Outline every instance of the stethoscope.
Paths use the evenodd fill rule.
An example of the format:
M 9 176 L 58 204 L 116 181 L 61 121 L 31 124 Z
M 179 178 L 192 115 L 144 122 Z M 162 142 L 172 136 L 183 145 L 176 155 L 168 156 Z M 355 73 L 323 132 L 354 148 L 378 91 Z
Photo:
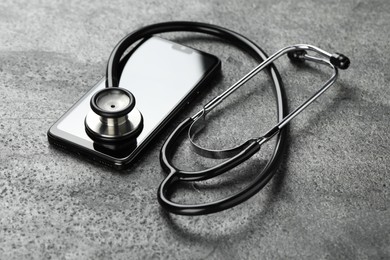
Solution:
M 350 63 L 349 59 L 341 54 L 331 54 L 315 46 L 304 44 L 293 45 L 283 48 L 269 57 L 254 42 L 235 32 L 218 26 L 203 23 L 183 21 L 179 22 L 169 22 L 150 25 L 137 30 L 124 37 L 115 47 L 109 58 L 106 73 L 106 88 L 96 93 L 91 100 L 92 113 L 86 117 L 86 130 L 90 136 L 105 142 L 132 140 L 142 129 L 143 116 L 135 108 L 135 97 L 128 91 L 118 87 L 125 60 L 121 58 L 131 45 L 142 39 L 155 34 L 178 31 L 197 32 L 213 35 L 228 41 L 250 54 L 261 63 L 225 91 L 204 105 L 202 109 L 189 118 L 183 121 L 170 135 L 161 148 L 160 159 L 162 167 L 168 174 L 159 186 L 157 194 L 160 205 L 169 212 L 184 215 L 194 215 L 209 214 L 230 208 L 248 199 L 264 187 L 273 176 L 280 160 L 285 142 L 285 126 L 309 105 L 328 89 L 336 81 L 338 74 L 338 69 L 347 69 Z M 195 135 L 203 128 L 207 115 L 224 100 L 257 74 L 266 68 L 272 80 L 278 113 L 278 123 L 261 136 L 249 140 L 238 146 L 229 149 L 219 150 L 211 150 L 197 144 L 194 140 Z M 273 138 L 276 139 L 273 154 L 266 165 L 247 187 L 226 198 L 214 202 L 194 205 L 177 203 L 171 200 L 170 196 L 176 185 L 185 182 L 203 181 L 223 174 L 247 160 L 260 150 L 261 146 Z M 301 63 L 308 61 L 326 65 L 333 70 L 333 74 L 321 87 L 316 93 L 292 112 L 287 115 L 286 108 L 286 101 L 283 84 L 279 74 L 272 62 L 286 54 L 292 62 Z M 206 157 L 226 160 L 210 168 L 198 171 L 188 171 L 179 169 L 172 162 L 178 138 L 187 129 L 191 145 L 197 154 Z

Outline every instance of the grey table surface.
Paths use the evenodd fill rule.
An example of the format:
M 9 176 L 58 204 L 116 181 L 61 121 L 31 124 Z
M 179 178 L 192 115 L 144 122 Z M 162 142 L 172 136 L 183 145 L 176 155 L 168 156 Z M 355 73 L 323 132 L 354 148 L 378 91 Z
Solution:
M 33 0 L 19 1 L 1 0 L 0 8 L 0 259 L 390 259 L 389 108 L 390 4 L 389 0 L 305 1 L 214 1 L 122 1 L 45 1 Z M 156 139 L 133 167 L 121 173 L 103 167 L 54 148 L 47 143 L 46 130 L 104 74 L 106 61 L 114 45 L 127 33 L 143 25 L 170 20 L 187 20 L 207 22 L 233 29 L 252 39 L 270 53 L 290 44 L 309 43 L 333 52 L 342 52 L 349 56 L 352 63 L 349 70 L 341 71 L 339 80 L 329 91 L 292 122 L 289 128 L 289 139 L 283 162 L 273 179 L 263 190 L 241 205 L 217 214 L 189 217 L 166 214 L 159 206 L 156 197 L 156 189 L 165 176 L 159 164 L 159 149 L 171 130 L 183 119 L 199 109 L 203 103 L 238 79 L 256 64 L 251 58 L 223 42 L 207 37 L 201 37 L 185 34 L 173 34 L 165 36 L 181 43 L 210 52 L 220 57 L 223 67 L 222 76 L 187 109 L 181 112 Z M 238 143 L 265 130 L 275 122 L 274 100 L 269 82 L 264 74 L 256 78 L 215 111 L 201 142 L 209 147 L 220 148 Z M 260 170 L 270 153 L 271 144 L 252 159 L 223 177 L 179 189 L 173 199 L 187 203 L 213 200 L 229 195 L 248 184 Z M 319 66 L 296 67 L 283 58 L 276 63 L 285 82 L 290 109 L 295 107 L 312 93 L 330 73 Z M 201 168 L 214 163 L 194 156 L 185 142 L 179 147 L 175 162 L 189 168 Z

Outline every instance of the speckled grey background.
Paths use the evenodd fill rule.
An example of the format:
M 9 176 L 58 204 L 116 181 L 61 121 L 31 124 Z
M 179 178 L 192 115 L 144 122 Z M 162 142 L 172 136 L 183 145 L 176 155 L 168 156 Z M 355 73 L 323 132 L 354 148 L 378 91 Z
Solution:
M 0 259 L 310 259 L 390 259 L 389 108 L 390 4 L 388 0 L 362 1 L 355 0 L 341 1 L 238 1 L 87 1 L 19 1 L 1 0 L 0 6 Z M 194 102 L 194 108 L 183 111 L 156 140 L 132 168 L 122 174 L 99 166 L 49 146 L 46 136 L 47 129 L 81 96 L 104 75 L 105 63 L 113 46 L 127 33 L 143 25 L 167 20 L 194 20 L 217 24 L 243 33 L 271 53 L 289 44 L 308 43 L 333 51 L 343 52 L 351 58 L 352 64 L 348 71 L 342 71 L 338 83 L 296 119 L 290 126 L 288 148 L 279 171 L 265 189 L 246 202 L 230 210 L 206 216 L 187 217 L 164 214 L 156 201 L 156 190 L 165 175 L 159 166 L 158 155 L 163 141 L 178 122 L 200 108 L 203 103 L 239 78 L 256 63 L 235 49 L 211 38 L 174 34 L 166 37 L 188 45 L 208 51 L 220 57 L 223 64 L 223 76 Z M 231 145 L 263 132 L 276 121 L 272 92 L 265 75 L 257 78 L 233 96 L 216 111 L 201 142 L 212 147 Z M 262 167 L 270 152 L 270 145 L 244 165 L 220 178 L 180 189 L 174 199 L 189 202 L 208 201 L 225 196 L 244 186 Z M 290 108 L 295 107 L 313 92 L 328 75 L 328 71 L 316 66 L 305 69 L 291 65 L 286 58 L 277 62 L 286 85 Z M 198 168 L 213 163 L 195 157 L 183 144 L 179 150 L 175 161 L 190 168 Z

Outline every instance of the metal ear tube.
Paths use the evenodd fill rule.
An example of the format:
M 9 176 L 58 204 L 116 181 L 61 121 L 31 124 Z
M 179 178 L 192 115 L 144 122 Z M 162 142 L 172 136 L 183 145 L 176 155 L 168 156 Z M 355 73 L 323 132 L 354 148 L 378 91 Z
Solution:
M 283 55 L 286 54 L 293 63 L 302 63 L 307 60 L 325 65 L 331 68 L 334 72 L 330 79 L 324 83 L 322 87 L 310 98 L 302 104 L 294 111 L 285 117 L 281 121 L 262 136 L 257 138 L 257 141 L 261 144 L 263 144 L 269 140 L 292 119 L 305 109 L 309 105 L 330 87 L 336 81 L 338 74 L 338 69 L 347 69 L 351 63 L 346 56 L 337 53 L 332 55 L 317 47 L 304 44 L 295 45 L 286 47 L 280 50 L 271 56 L 266 60 L 257 66 L 233 85 L 229 88 L 206 104 L 202 110 L 195 114 L 192 118 L 194 121 L 188 131 L 189 139 L 194 151 L 199 155 L 210 158 L 219 159 L 230 158 L 247 147 L 251 140 L 248 141 L 236 147 L 222 150 L 213 150 L 201 147 L 194 140 L 195 135 L 200 132 L 201 128 L 205 125 L 206 115 L 210 112 L 226 98 L 274 61 Z M 319 57 L 310 55 L 306 52 L 309 51 L 319 54 Z

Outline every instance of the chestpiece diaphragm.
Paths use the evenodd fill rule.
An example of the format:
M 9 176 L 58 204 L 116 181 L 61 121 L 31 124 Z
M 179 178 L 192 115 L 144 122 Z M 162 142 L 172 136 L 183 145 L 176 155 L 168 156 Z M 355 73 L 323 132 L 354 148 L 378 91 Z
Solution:
M 91 110 L 87 115 L 85 119 L 85 125 L 87 134 L 93 139 L 97 141 L 108 142 L 114 142 L 123 141 L 136 138 L 142 130 L 143 126 L 143 118 L 141 113 L 135 107 L 135 99 L 132 93 L 124 88 L 114 87 L 102 89 L 94 94 L 90 101 Z

